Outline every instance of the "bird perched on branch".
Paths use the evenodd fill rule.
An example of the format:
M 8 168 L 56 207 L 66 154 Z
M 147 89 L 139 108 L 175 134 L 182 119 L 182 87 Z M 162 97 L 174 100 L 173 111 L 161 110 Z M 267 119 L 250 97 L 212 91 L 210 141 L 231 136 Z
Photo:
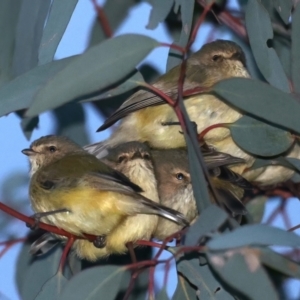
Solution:
M 187 150 L 183 148 L 179 149 L 152 150 L 152 154 L 160 199 L 162 204 L 181 212 L 186 218 L 188 222 L 192 223 L 198 215 L 198 212 L 193 192 L 188 159 Z M 241 201 L 245 189 L 253 188 L 251 184 L 241 176 L 230 170 L 227 166 L 234 164 L 240 163 L 244 160 L 225 154 L 209 151 L 203 153 L 205 163 L 209 173 L 210 179 L 222 208 L 226 211 L 233 217 L 240 217 L 248 212 Z M 183 227 L 163 219 L 159 218 L 158 226 L 153 236 L 162 240 L 179 230 Z M 210 193 L 211 202 L 215 204 L 214 196 Z
M 199 134 L 212 125 L 224 123 L 233 123 L 242 117 L 242 113 L 224 102 L 208 90 L 221 80 L 233 77 L 250 77 L 246 67 L 245 55 L 241 47 L 232 41 L 224 40 L 217 40 L 203 46 L 200 50 L 191 55 L 187 60 L 183 86 L 183 92 L 184 104 L 191 120 L 197 124 Z M 105 155 L 105 149 L 125 142 L 135 140 L 149 143 L 150 147 L 164 149 L 185 147 L 184 137 L 180 132 L 180 126 L 174 124 L 178 123 L 178 119 L 172 107 L 153 91 L 141 89 L 124 102 L 116 112 L 111 115 L 99 129 L 103 130 L 120 120 L 119 124 L 110 138 L 105 141 L 84 147 L 91 153 L 99 157 Z M 233 140 L 228 128 L 213 128 L 205 134 L 204 139 L 207 145 L 213 147 L 216 151 L 226 153 L 244 159 L 244 163 L 230 168 L 251 181 L 255 181 L 262 185 L 268 185 L 287 180 L 292 175 L 294 171 L 283 167 L 277 166 L 264 167 L 248 172 L 255 159 L 254 157 L 237 146 Z M 179 65 L 160 77 L 153 83 L 153 87 L 177 101 L 181 66 Z M 298 157 L 300 153 L 300 146 L 296 145 L 287 156 Z
M 134 216 L 138 214 L 153 214 L 165 217 L 180 223 L 184 226 L 188 223 L 181 214 L 147 198 L 140 194 L 143 190 L 137 185 L 130 181 L 126 176 L 103 163 L 94 156 L 89 154 L 76 144 L 65 137 L 51 136 L 45 136 L 33 142 L 29 148 L 21 151 L 28 156 L 31 163 L 30 195 L 32 208 L 35 212 L 36 219 L 63 229 L 77 236 L 81 236 L 85 233 L 98 236 L 96 243 L 97 247 L 106 247 L 106 236 L 129 216 Z M 86 259 L 95 260 L 87 254 Z

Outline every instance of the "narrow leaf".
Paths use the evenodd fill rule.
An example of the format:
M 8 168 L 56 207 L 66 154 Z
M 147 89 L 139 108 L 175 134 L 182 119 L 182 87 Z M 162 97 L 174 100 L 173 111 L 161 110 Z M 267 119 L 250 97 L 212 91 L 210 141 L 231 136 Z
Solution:
M 120 36 L 107 40 L 100 44 L 92 47 L 83 54 L 79 56 L 71 63 L 63 69 L 55 76 L 40 90 L 26 114 L 28 116 L 34 116 L 46 110 L 52 109 L 62 105 L 83 95 L 88 94 L 107 87 L 123 78 L 128 74 L 133 71 L 137 64 L 148 55 L 149 52 L 159 45 L 156 41 L 151 38 L 145 36 L 134 34 L 129 34 Z M 138 47 L 135 45 L 141 45 Z
M 148 25 L 145 27 L 148 29 L 154 29 L 158 26 L 160 22 L 164 21 L 170 12 L 172 7 L 174 3 L 174 0 L 168 0 L 162 1 L 158 0 L 154 0 L 151 2 L 152 8 L 150 14 Z
M 291 69 L 292 79 L 293 85 L 295 92 L 300 93 L 300 71 L 299 73 L 300 67 L 300 38 L 299 34 L 300 22 L 300 7 L 299 2 L 294 11 L 292 19 L 292 30 L 291 37 L 292 41 L 291 56 L 292 63 L 291 64 Z
M 65 1 L 57 0 L 53 0 L 50 12 L 47 21 L 46 25 L 44 29 L 39 49 L 38 58 L 39 64 L 44 64 L 52 61 L 57 48 L 60 41 L 70 20 L 70 19 L 77 4 L 78 0 L 63 0 Z
M 257 0 L 248 1 L 246 9 L 245 21 L 251 47 L 255 60 L 259 69 L 267 81 L 275 87 L 283 91 L 288 92 L 290 91 L 289 84 L 288 80 L 278 57 L 274 49 L 267 46 L 267 41 L 273 39 L 273 35 L 272 24 L 268 13 L 261 3 Z
M 291 0 L 275 0 L 274 3 L 274 5 L 281 18 L 286 25 L 290 24 L 289 23 L 289 19 L 291 14 L 291 12 L 293 5 L 293 1 Z

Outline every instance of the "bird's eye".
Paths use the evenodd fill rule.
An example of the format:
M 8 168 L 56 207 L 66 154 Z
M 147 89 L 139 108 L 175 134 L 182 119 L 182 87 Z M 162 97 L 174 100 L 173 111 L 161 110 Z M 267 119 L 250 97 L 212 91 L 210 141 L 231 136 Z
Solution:
M 50 146 L 49 149 L 50 152 L 53 153 L 58 149 L 54 146 Z
M 144 159 L 146 160 L 150 160 L 150 155 L 147 153 L 146 152 L 143 156 Z
M 181 180 L 182 180 L 186 177 L 181 173 L 177 173 L 176 175 L 176 179 Z
M 221 56 L 219 55 L 213 55 L 212 59 L 213 61 L 217 61 L 221 59 Z
M 119 163 L 123 162 L 126 158 L 126 156 L 124 155 L 122 155 L 118 157 L 118 163 Z

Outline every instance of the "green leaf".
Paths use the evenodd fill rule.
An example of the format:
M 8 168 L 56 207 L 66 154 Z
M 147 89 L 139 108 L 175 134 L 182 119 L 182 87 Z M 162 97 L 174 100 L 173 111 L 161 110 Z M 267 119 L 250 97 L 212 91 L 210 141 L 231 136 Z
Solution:
M 291 0 L 275 0 L 274 3 L 274 5 L 281 18 L 286 25 L 290 24 L 289 23 L 289 20 L 291 13 L 293 5 L 293 1 Z
M 113 299 L 117 296 L 120 287 L 122 283 L 122 278 L 125 272 L 126 272 L 126 268 L 117 266 L 109 265 L 105 265 L 107 266 L 94 267 L 83 271 L 76 275 L 68 282 L 58 300 L 67 300 L 71 299 L 76 300 L 88 299 L 91 300 L 93 299 L 98 300 L 101 296 L 101 299 Z
M 21 0 L 9 1 L 11 0 L 4 0 L 0 2 L 0 28 L 1 32 L 0 47 L 0 87 L 6 82 L 10 80 L 12 76 L 11 70 L 14 52 L 15 34 L 17 23 L 21 5 L 23 1 Z
M 280 154 L 284 152 L 290 148 L 294 141 L 292 135 L 288 132 L 247 116 L 244 116 L 237 121 L 229 125 L 232 137 L 235 143 L 241 148 L 252 154 L 260 156 L 275 156 Z
M 246 206 L 248 212 L 251 216 L 252 220 L 252 222 L 256 223 L 260 223 L 262 220 L 265 210 L 265 206 L 268 199 L 268 197 L 264 196 L 258 196 L 253 199 L 251 199 L 249 203 Z
M 218 83 L 213 87 L 213 91 L 223 98 L 228 102 L 234 106 L 252 115 L 267 121 L 271 123 L 276 124 L 290 130 L 300 133 L 300 118 L 297 117 L 300 115 L 300 104 L 294 97 L 260 81 L 243 78 L 231 78 Z
M 185 48 L 189 40 L 193 22 L 195 2 L 194 0 L 175 0 L 175 12 L 178 13 L 180 7 L 180 12 L 181 16 L 182 24 L 181 32 L 179 40 L 174 42 L 173 44 L 175 44 Z M 179 51 L 172 48 L 170 48 L 169 55 L 167 63 L 167 70 L 169 70 L 176 66 L 182 62 L 182 53 Z
M 74 57 L 69 58 L 55 61 L 45 65 L 39 66 L 24 74 L 16 78 L 7 84 L 1 87 L 0 92 L 0 116 L 6 115 L 11 112 L 23 109 L 28 108 L 33 99 L 38 92 L 47 82 L 47 81 L 72 61 Z
M 59 273 L 52 277 L 45 283 L 35 299 L 36 300 L 44 300 L 48 299 L 50 300 L 57 299 L 61 293 L 62 290 L 67 283 L 68 282 L 66 278 L 60 273 Z
M 39 122 L 39 118 L 37 117 L 33 117 L 35 118 L 23 118 L 21 122 L 21 127 L 24 134 L 27 140 L 30 140 L 33 130 L 37 127 Z
M 281 229 L 261 224 L 256 224 L 252 225 L 246 225 L 235 229 L 234 231 L 217 236 L 210 240 L 206 245 L 209 249 L 213 251 L 218 250 L 223 250 L 252 245 L 257 246 L 265 246 L 274 245 L 296 247 L 300 247 L 300 237 L 294 233 L 285 231 Z
M 277 293 L 268 276 L 265 271 L 261 266 L 258 258 L 254 250 L 248 249 L 242 249 L 240 252 L 232 253 L 232 251 L 218 254 L 208 254 L 207 256 L 210 264 L 214 270 L 220 277 L 225 282 L 231 287 L 238 291 L 252 300 L 266 299 L 279 300 Z
M 205 209 L 200 215 L 196 221 L 188 230 L 184 238 L 184 245 L 189 246 L 194 246 L 199 243 L 199 239 L 203 236 L 217 230 L 227 221 L 228 217 L 227 213 L 220 208 L 214 205 L 211 205 Z
M 170 12 L 173 6 L 174 2 L 174 0 L 168 0 L 162 1 L 158 0 L 154 0 L 151 2 L 152 8 L 150 14 L 148 25 L 145 27 L 148 29 L 154 29 L 158 26 L 160 22 L 164 21 Z
M 17 275 L 18 289 L 21 296 L 22 300 L 30 300 L 34 299 L 41 290 L 44 284 L 57 273 L 59 266 L 60 259 L 62 254 L 62 248 L 58 247 L 55 248 L 55 251 L 51 251 L 45 255 L 38 258 L 34 258 L 29 252 L 30 244 L 26 243 L 23 248 L 18 258 L 17 267 Z
M 268 13 L 261 3 L 257 0 L 251 0 L 253 1 L 248 1 L 245 18 L 247 30 L 252 51 L 258 67 L 262 74 L 269 83 L 281 90 L 286 92 L 290 92 L 289 84 L 288 80 L 278 57 L 274 49 L 273 48 L 269 48 L 267 44 L 268 40 L 273 39 L 273 35 L 272 24 Z
M 128 74 L 133 71 L 137 64 L 148 55 L 149 52 L 160 44 L 151 38 L 145 36 L 134 34 L 128 34 L 126 35 L 118 36 L 105 41 L 100 44 L 89 49 L 83 54 L 78 57 L 47 82 L 47 84 L 39 91 L 26 114 L 28 116 L 34 116 L 46 110 L 52 109 L 62 105 L 83 95 L 88 94 L 107 87 L 123 78 Z M 138 47 L 135 45 L 141 45 Z
M 177 287 L 173 296 L 172 295 L 172 300 L 196 300 L 196 289 L 193 287 L 191 285 L 183 276 L 178 273 L 178 282 Z
M 262 264 L 287 276 L 292 277 L 300 278 L 300 265 L 297 263 L 293 261 L 288 258 L 281 255 L 268 248 L 258 248 L 259 252 L 260 252 L 259 256 Z
M 45 22 L 51 2 L 51 0 L 46 0 L 42 1 L 38 0 L 23 0 L 20 12 L 18 23 L 16 30 L 15 41 L 15 48 L 13 66 L 13 72 L 16 77 L 30 70 L 37 65 L 38 61 L 38 50 L 42 37 Z
M 197 287 L 201 294 L 201 299 L 219 299 L 226 300 L 228 299 L 233 300 L 234 298 L 227 292 L 219 281 L 215 277 L 212 273 L 208 265 L 200 266 L 198 258 L 194 258 L 188 260 L 182 259 L 178 262 L 177 267 L 178 271 L 184 275 L 191 283 Z
M 155 300 L 169 300 L 169 298 L 165 289 L 164 287 L 160 292 L 159 290 L 159 293 L 155 296 Z
M 139 71 L 136 71 L 131 77 L 114 88 L 108 90 L 100 94 L 89 97 L 84 97 L 84 100 L 80 101 L 82 103 L 106 99 L 120 95 L 133 89 L 140 85 L 140 84 L 144 82 L 144 79 L 142 75 Z
M 75 8 L 77 4 L 78 0 L 63 0 L 65 1 L 57 0 L 53 0 L 49 15 L 43 33 L 39 49 L 38 58 L 39 64 L 44 64 L 52 61 L 57 48 L 62 37 L 69 22 Z
M 294 11 L 292 18 L 292 31 L 291 35 L 292 43 L 291 51 L 292 55 L 291 60 L 292 60 L 291 67 L 292 81 L 295 92 L 300 93 L 300 71 L 299 73 L 300 67 L 300 38 L 299 34 L 300 22 L 300 5 L 297 5 Z

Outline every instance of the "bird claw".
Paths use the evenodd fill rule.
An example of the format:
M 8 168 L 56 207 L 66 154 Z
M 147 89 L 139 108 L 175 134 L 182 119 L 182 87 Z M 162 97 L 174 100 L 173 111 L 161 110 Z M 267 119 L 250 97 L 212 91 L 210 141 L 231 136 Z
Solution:
M 93 242 L 94 246 L 97 248 L 104 248 L 106 245 L 106 235 L 99 235 L 101 236 L 97 236 Z

